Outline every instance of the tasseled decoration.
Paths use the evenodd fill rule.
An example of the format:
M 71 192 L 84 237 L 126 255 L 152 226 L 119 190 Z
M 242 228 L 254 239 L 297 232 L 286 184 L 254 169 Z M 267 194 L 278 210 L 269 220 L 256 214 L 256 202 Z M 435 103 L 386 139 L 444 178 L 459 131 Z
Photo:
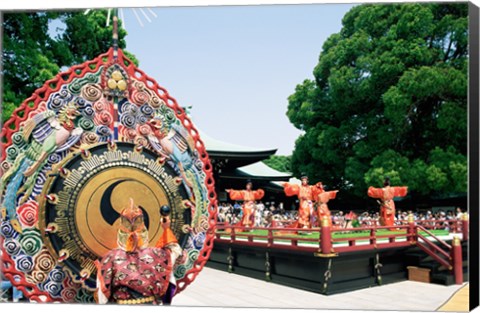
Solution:
M 177 239 L 173 232 L 170 228 L 166 228 L 168 229 L 164 229 L 162 236 L 160 237 L 155 246 L 158 248 L 162 248 L 169 244 L 174 243 L 178 243 Z

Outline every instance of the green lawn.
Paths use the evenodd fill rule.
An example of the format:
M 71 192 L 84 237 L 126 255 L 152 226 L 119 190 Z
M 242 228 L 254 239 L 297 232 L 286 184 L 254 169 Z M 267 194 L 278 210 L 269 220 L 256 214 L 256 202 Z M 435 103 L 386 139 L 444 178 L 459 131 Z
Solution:
M 333 232 L 331 236 L 335 239 L 348 238 L 361 237 L 365 237 L 370 235 L 370 231 L 353 231 L 347 233 Z M 291 233 L 285 233 L 280 235 L 276 235 L 274 230 L 274 236 L 284 236 L 293 237 L 301 239 L 315 239 L 319 237 L 319 232 L 305 233 L 299 232 L 298 235 Z M 261 229 L 257 229 L 249 232 L 236 232 L 236 234 L 241 235 L 268 236 L 268 231 Z M 393 234 L 405 234 L 405 230 L 392 231 L 384 229 L 377 230 L 377 235 L 383 236 Z M 437 236 L 442 236 L 447 235 L 450 233 L 446 230 L 431 230 L 430 232 Z M 223 234 L 230 236 L 226 232 L 220 231 L 216 233 Z M 425 236 L 430 236 L 423 232 L 419 233 Z

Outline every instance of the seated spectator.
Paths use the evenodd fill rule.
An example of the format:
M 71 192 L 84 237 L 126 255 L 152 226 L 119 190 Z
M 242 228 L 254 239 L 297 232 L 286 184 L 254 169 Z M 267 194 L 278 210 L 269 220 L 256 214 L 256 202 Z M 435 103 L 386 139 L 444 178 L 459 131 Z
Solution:
M 459 207 L 457 207 L 456 212 L 457 213 L 456 216 L 457 219 L 460 220 L 462 219 L 463 215 L 462 209 Z
M 258 209 L 258 205 L 256 211 L 255 209 L 254 218 L 254 227 L 258 227 L 262 226 L 261 224 L 263 212 L 263 208 L 262 210 Z

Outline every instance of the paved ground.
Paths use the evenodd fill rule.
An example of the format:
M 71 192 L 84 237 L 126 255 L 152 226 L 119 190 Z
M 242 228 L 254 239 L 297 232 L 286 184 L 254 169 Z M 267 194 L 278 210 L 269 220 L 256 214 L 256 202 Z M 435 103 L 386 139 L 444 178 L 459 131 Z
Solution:
M 423 311 L 435 311 L 439 308 L 462 286 L 458 285 L 447 286 L 407 281 L 364 289 L 351 292 L 332 295 L 327 296 L 284 286 L 259 280 L 208 268 L 204 268 L 193 283 L 185 290 L 174 298 L 173 305 L 177 307 L 204 307 L 243 308 L 314 309 L 368 310 Z
M 176 296 L 171 307 L 139 306 L 129 306 L 109 305 L 105 306 L 93 305 L 25 304 L 12 303 L 0 305 L 1 312 L 58 312 L 79 313 L 96 312 L 127 313 L 160 312 L 218 313 L 255 312 L 306 313 L 310 312 L 339 313 L 343 311 L 353 313 L 361 313 L 385 311 L 410 312 L 433 312 L 443 307 L 447 301 L 456 298 L 456 292 L 468 284 L 447 286 L 407 281 L 364 289 L 351 292 L 327 296 L 280 285 L 208 268 L 204 268 L 193 283 L 185 290 Z M 458 309 L 453 309 L 458 312 L 466 310 Z M 474 312 L 480 313 L 478 309 Z

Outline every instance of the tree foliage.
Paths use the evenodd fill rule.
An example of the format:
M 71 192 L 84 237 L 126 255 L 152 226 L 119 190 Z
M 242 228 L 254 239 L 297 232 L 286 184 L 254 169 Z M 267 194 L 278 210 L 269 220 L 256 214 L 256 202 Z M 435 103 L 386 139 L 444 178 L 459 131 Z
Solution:
M 61 70 L 94 58 L 100 54 L 106 52 L 112 45 L 112 23 L 106 28 L 107 10 L 99 10 L 85 15 L 83 11 L 61 12 L 56 11 L 34 12 L 9 12 L 3 14 L 3 41 L 2 60 L 3 90 L 2 121 L 6 121 L 11 115 L 14 109 L 18 106 L 46 81 L 52 78 Z M 50 36 L 49 27 L 53 21 L 61 21 L 65 29 L 55 31 L 56 35 Z M 119 26 L 119 48 L 125 48 L 126 44 L 125 40 L 126 32 Z M 127 54 L 133 60 L 138 66 L 138 61 L 131 54 Z
M 290 173 L 291 171 L 291 156 L 273 155 L 268 158 L 270 159 L 263 160 L 264 163 L 270 167 L 278 171 L 286 173 Z
M 290 96 L 287 115 L 294 126 L 306 132 L 298 138 L 292 158 L 292 171 L 295 176 L 305 171 L 314 181 L 321 180 L 334 188 L 340 188 L 356 196 L 366 197 L 366 189 L 371 185 L 380 186 L 385 176 L 389 175 L 393 184 L 408 185 L 411 193 L 424 195 L 443 194 L 451 192 L 467 192 L 467 81 L 468 5 L 464 3 L 450 4 L 408 4 L 371 4 L 355 6 L 343 18 L 341 31 L 330 36 L 323 45 L 318 64 L 313 70 L 315 80 L 306 80 L 296 87 L 295 93 Z

